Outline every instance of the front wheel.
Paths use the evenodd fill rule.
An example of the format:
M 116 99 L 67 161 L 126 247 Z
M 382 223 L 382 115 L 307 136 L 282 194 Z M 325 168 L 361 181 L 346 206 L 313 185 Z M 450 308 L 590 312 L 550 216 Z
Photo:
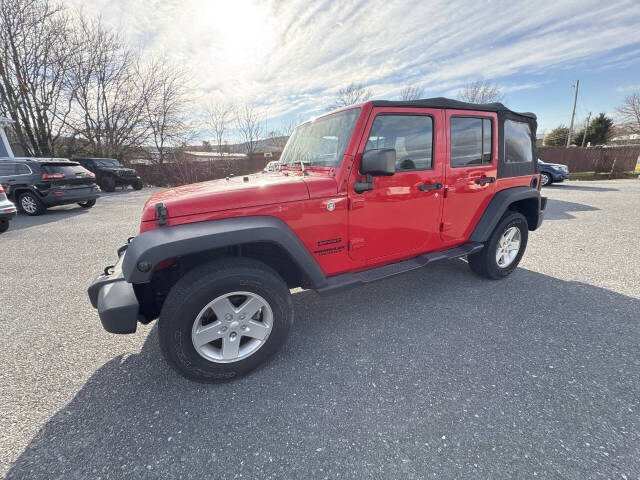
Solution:
M 497 280 L 505 277 L 512 273 L 519 263 L 526 248 L 528 237 L 528 224 L 526 219 L 521 213 L 509 211 L 503 217 L 496 227 L 482 250 L 468 257 L 469 265 L 473 272 L 486 278 Z
M 0 233 L 3 233 L 7 231 L 9 227 L 9 220 L 5 218 L 1 218 L 3 219 L 0 219 Z
M 141 180 L 135 180 L 132 184 L 133 189 L 137 191 L 142 189 L 143 188 L 143 184 Z
M 541 184 L 542 186 L 546 186 L 550 185 L 553 181 L 551 175 L 545 172 L 542 172 L 541 175 Z
M 288 287 L 279 275 L 269 267 L 254 260 L 242 258 L 227 258 L 203 265 L 189 272 L 172 288 L 163 305 L 159 320 L 158 328 L 161 350 L 168 363 L 181 374 L 190 379 L 201 382 L 212 382 L 231 379 L 249 372 L 265 362 L 285 341 L 293 322 L 293 305 Z

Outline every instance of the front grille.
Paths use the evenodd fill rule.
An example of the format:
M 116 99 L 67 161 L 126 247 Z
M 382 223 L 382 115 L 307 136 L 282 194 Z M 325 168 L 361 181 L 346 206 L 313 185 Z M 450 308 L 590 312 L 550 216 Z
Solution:
M 117 173 L 118 176 L 123 177 L 129 177 L 137 175 L 135 174 L 137 173 L 133 170 L 118 170 Z

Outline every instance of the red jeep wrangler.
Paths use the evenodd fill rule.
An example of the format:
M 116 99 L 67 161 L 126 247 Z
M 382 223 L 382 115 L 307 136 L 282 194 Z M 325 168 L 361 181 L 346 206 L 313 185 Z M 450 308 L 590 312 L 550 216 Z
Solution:
M 290 288 L 303 287 L 324 294 L 357 286 L 419 268 L 439 260 L 466 256 L 473 272 L 490 279 L 504 278 L 516 268 L 526 248 L 528 232 L 541 226 L 546 199 L 540 196 L 535 147 L 537 122 L 534 114 L 512 112 L 500 103 L 477 105 L 441 98 L 412 101 L 372 101 L 338 110 L 297 126 L 283 151 L 280 170 L 174 188 L 154 194 L 143 208 L 140 234 L 118 250 L 119 260 L 89 286 L 89 296 L 107 332 L 133 333 L 139 321 L 145 324 L 159 317 L 158 331 L 162 352 L 170 364 L 188 378 L 205 382 L 234 377 L 261 365 L 284 341 L 294 321 Z

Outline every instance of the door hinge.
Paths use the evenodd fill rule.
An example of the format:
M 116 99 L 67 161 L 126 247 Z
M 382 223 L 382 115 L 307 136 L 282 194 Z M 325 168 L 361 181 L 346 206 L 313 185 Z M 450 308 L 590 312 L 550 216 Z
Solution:
M 163 226 L 167 225 L 166 217 L 168 216 L 168 211 L 164 204 L 165 203 L 159 202 L 161 203 L 156 203 L 155 206 L 156 215 L 158 219 L 157 225 L 159 226 Z
M 363 208 L 365 205 L 365 199 L 363 198 L 356 198 L 352 197 L 350 198 L 349 199 L 349 208 L 350 210 L 354 210 L 359 208 Z
M 349 240 L 349 250 L 353 251 L 354 250 L 365 247 L 365 243 L 364 238 L 354 238 Z

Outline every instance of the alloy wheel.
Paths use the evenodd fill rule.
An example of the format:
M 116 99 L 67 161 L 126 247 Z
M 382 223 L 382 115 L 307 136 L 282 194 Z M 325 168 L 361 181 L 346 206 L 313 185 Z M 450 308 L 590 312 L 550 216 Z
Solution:
M 521 243 L 521 233 L 519 228 L 512 226 L 504 231 L 498 242 L 496 250 L 496 261 L 499 268 L 505 268 L 512 264 L 519 252 Z
M 38 207 L 35 200 L 30 196 L 26 195 L 21 198 L 20 202 L 22 207 L 24 211 L 31 214 L 36 212 Z
M 265 344 L 271 332 L 273 325 L 273 312 L 267 301 L 262 297 L 252 292 L 238 291 L 219 296 L 205 306 L 199 313 L 194 322 L 192 330 L 192 342 L 195 349 L 203 358 L 216 363 L 232 363 L 248 357 L 253 354 Z

